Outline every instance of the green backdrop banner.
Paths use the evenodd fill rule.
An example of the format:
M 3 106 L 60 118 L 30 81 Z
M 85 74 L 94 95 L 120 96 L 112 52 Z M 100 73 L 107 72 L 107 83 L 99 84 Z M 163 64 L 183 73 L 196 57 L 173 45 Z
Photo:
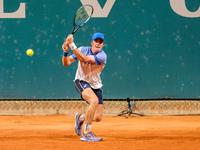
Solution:
M 62 45 L 67 35 L 71 33 L 72 29 L 72 22 L 74 15 L 79 7 L 87 3 L 93 5 L 95 10 L 94 15 L 89 22 L 74 35 L 75 42 L 77 46 L 90 46 L 91 42 L 91 37 L 94 32 L 102 32 L 105 36 L 105 45 L 103 49 L 107 54 L 107 64 L 101 75 L 103 82 L 103 97 L 108 99 L 133 97 L 140 99 L 165 98 L 166 96 L 170 98 L 199 98 L 200 94 L 200 65 L 199 61 L 200 51 L 200 41 L 199 37 L 200 27 L 200 0 L 90 0 L 0 0 L 0 97 L 4 99 L 66 99 L 64 98 L 75 99 L 80 98 L 74 87 L 73 82 L 77 66 L 77 62 L 68 67 L 62 67 Z M 31 57 L 26 55 L 26 49 L 33 49 L 35 54 Z

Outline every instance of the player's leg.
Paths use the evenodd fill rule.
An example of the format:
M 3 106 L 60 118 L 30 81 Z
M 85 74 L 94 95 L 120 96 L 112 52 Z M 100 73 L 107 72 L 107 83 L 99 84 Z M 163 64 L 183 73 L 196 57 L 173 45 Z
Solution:
M 81 137 L 81 140 L 84 141 L 94 142 L 97 141 L 102 141 L 103 139 L 104 138 L 98 137 L 94 134 L 92 133 L 91 128 L 93 120 L 95 117 L 96 112 L 99 112 L 96 110 L 101 110 L 98 108 L 99 104 L 98 105 L 99 101 L 99 100 L 97 96 L 91 88 L 86 88 L 88 89 L 84 89 L 82 93 L 82 97 L 88 102 L 89 102 L 89 106 L 86 112 L 85 117 L 85 125 L 84 132 Z M 98 118 L 100 118 L 99 116 Z
M 103 114 L 103 104 L 99 104 L 97 108 L 96 109 L 95 116 L 94 114 L 94 119 L 93 120 L 97 122 L 100 122 L 102 120 Z
M 81 135 L 82 131 L 83 120 L 84 122 L 85 120 L 85 131 L 84 129 L 85 134 L 89 133 L 91 130 L 91 126 L 94 116 L 95 112 L 99 102 L 99 100 L 96 94 L 88 83 L 84 81 L 76 80 L 75 83 L 75 87 L 78 92 L 84 100 L 86 100 L 89 104 L 88 110 L 87 111 L 85 115 L 84 114 L 80 114 L 76 113 L 75 116 L 75 130 L 77 134 L 77 135 Z
M 94 116 L 95 112 L 99 102 L 99 100 L 96 94 L 92 89 L 88 83 L 83 81 L 76 80 L 75 83 L 75 87 L 76 89 L 83 99 L 84 99 L 90 104 L 88 109 L 85 115 L 80 114 L 76 113 L 75 118 L 75 130 L 77 134 L 77 135 L 81 135 L 82 131 L 83 120 L 84 122 L 85 120 L 85 131 L 84 129 L 85 134 L 86 134 L 91 131 L 91 126 Z
M 85 115 L 83 114 L 76 113 L 75 116 L 75 130 L 77 134 L 77 135 L 81 135 L 82 133 L 82 126 L 85 119 Z M 80 95 L 82 98 L 82 93 L 84 89 L 85 86 L 85 88 L 90 87 L 86 82 L 81 82 L 81 81 L 77 79 L 76 81 L 75 79 L 75 87 L 77 91 Z
M 102 90 L 100 89 L 94 90 L 93 88 L 93 90 L 98 98 L 99 99 L 99 103 L 96 109 L 95 114 L 93 120 L 93 121 L 98 122 L 100 122 L 102 120 L 103 114 L 103 104 L 102 93 L 101 95 Z M 79 118 L 80 123 L 81 122 L 85 121 L 85 114 L 81 114 Z
M 102 90 L 100 89 L 96 89 L 94 90 L 93 88 L 93 90 L 98 98 L 99 102 L 98 107 L 97 106 L 96 111 L 94 117 L 94 121 L 99 122 L 102 120 L 103 114 L 103 105 Z
M 99 101 L 98 98 L 91 88 L 87 88 L 83 90 L 82 95 L 83 99 L 85 99 L 88 103 L 89 101 L 89 106 L 85 114 L 85 125 L 86 123 L 84 133 L 86 134 L 91 131 L 91 127 L 95 113 L 98 106 Z
M 93 120 L 93 121 L 98 122 L 100 122 L 102 120 L 103 114 L 103 104 L 99 104 L 95 112 L 95 114 Z M 81 122 L 79 123 L 83 123 L 85 120 L 85 114 L 79 114 L 77 112 L 75 116 L 79 117 L 77 119 Z

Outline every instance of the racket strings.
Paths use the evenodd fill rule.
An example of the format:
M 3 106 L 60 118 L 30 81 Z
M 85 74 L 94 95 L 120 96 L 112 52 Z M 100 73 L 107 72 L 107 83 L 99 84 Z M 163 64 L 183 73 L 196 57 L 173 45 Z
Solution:
M 87 6 L 83 7 L 78 11 L 76 16 L 75 19 L 75 25 L 81 26 L 88 21 L 92 14 L 93 10 L 91 7 Z

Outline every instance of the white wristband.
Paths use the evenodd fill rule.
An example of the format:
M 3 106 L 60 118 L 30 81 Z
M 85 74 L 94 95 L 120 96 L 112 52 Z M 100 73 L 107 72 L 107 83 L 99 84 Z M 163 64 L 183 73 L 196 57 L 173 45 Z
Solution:
M 75 44 L 74 45 L 74 41 L 73 43 L 69 44 L 69 46 L 71 49 L 72 50 L 76 49 L 77 48 Z

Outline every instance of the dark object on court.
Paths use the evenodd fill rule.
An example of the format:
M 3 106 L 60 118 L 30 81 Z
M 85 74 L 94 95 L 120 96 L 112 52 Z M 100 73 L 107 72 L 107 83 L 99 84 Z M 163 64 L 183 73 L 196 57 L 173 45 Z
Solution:
M 119 113 L 117 116 L 123 116 L 127 114 L 126 118 L 127 117 L 132 115 L 145 116 L 143 114 L 133 113 L 132 111 L 133 107 L 133 103 L 128 96 L 127 98 L 126 101 L 127 99 L 128 110 L 125 110 Z

